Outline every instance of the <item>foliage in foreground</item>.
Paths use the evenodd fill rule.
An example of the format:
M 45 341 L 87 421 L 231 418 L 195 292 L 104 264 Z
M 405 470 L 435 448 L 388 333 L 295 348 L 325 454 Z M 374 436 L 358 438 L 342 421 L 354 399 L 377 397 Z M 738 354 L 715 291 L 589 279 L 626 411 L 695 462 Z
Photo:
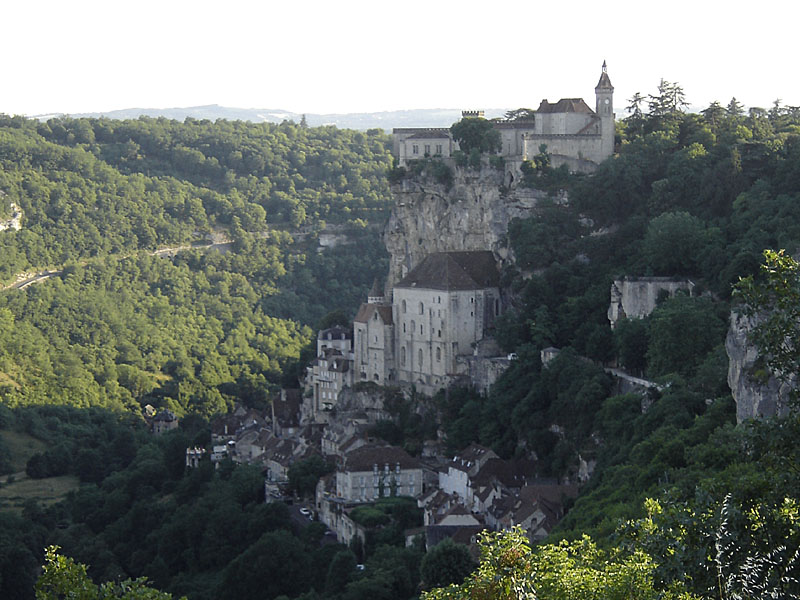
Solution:
M 45 563 L 42 574 L 36 582 L 36 600 L 58 600 L 64 598 L 79 600 L 104 600 L 117 598 L 128 600 L 172 600 L 171 594 L 161 592 L 146 585 L 146 578 L 130 579 L 116 583 L 110 582 L 97 585 L 88 576 L 86 566 L 59 554 L 57 546 L 49 546 L 45 552 Z
M 532 550 L 522 530 L 517 528 L 509 532 L 484 533 L 480 539 L 481 559 L 479 567 L 462 585 L 453 585 L 423 593 L 423 600 L 491 599 L 498 600 L 542 597 L 551 600 L 575 600 L 601 598 L 608 600 L 688 599 L 694 598 L 677 584 L 666 591 L 656 589 L 654 576 L 655 564 L 652 558 L 639 548 L 630 553 L 601 551 L 588 536 L 573 542 L 562 541 L 558 544 L 541 546 Z

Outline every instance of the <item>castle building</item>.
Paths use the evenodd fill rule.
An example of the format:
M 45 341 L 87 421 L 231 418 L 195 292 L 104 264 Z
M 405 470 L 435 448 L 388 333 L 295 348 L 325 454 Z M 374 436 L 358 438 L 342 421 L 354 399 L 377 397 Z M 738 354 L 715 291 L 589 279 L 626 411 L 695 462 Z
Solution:
M 604 61 L 600 78 L 595 89 L 595 106 L 594 111 L 582 98 L 565 98 L 553 104 L 544 98 L 533 114 L 517 120 L 492 120 L 496 129 L 500 132 L 502 145 L 499 153 L 511 166 L 533 158 L 544 144 L 554 167 L 564 164 L 572 171 L 590 172 L 614 153 L 615 117 L 613 110 L 613 88 Z M 400 166 L 405 166 L 407 162 L 429 156 L 448 158 L 459 148 L 448 128 L 398 128 L 393 130 L 393 150 Z M 463 111 L 462 118 L 483 117 L 482 111 Z

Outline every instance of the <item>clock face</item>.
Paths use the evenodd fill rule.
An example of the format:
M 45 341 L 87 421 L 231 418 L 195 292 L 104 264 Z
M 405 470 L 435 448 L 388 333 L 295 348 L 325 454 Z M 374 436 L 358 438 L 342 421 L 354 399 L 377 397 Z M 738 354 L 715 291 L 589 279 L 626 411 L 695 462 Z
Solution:
M 604 101 L 604 102 L 607 106 L 610 102 L 610 101 L 607 97 Z

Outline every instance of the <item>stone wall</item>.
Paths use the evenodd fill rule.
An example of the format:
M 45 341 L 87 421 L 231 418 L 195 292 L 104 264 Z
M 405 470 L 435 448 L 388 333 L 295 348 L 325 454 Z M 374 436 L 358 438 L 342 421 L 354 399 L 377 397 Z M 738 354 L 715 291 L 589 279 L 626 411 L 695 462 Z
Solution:
M 616 280 L 612 283 L 610 297 L 610 306 L 608 312 L 608 318 L 613 329 L 618 321 L 624 318 L 635 318 L 640 319 L 650 315 L 655 308 L 660 294 L 665 291 L 670 297 L 680 290 L 686 291 L 691 295 L 695 286 L 693 282 L 686 280 L 681 281 L 663 277 L 647 277 Z

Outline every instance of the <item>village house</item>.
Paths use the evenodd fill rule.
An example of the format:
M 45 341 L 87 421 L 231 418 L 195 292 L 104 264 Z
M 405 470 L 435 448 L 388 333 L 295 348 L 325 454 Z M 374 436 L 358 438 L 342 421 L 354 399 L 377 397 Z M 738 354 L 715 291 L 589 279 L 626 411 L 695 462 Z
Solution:
M 152 418 L 152 430 L 154 434 L 159 435 L 177 428 L 179 424 L 179 419 L 173 412 L 167 409 L 162 409 Z
M 391 446 L 365 446 L 348 452 L 345 456 L 343 463 L 336 473 L 336 496 L 350 502 L 370 502 L 382 497 L 397 496 L 407 496 L 416 497 L 422 494 L 422 468 L 419 461 L 400 448 Z

